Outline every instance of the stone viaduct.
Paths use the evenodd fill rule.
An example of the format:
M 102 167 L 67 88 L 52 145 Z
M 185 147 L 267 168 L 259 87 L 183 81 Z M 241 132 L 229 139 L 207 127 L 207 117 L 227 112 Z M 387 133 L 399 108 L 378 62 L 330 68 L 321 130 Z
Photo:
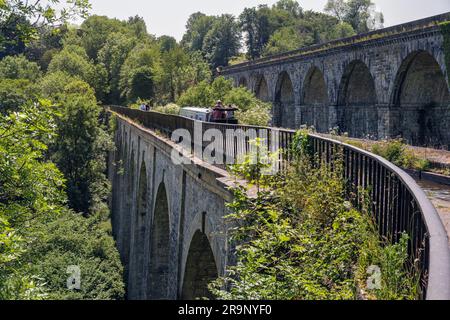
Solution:
M 295 129 L 305 125 L 314 127 L 318 132 L 326 133 L 335 128 L 351 137 L 380 139 L 402 137 L 413 145 L 427 145 L 435 147 L 450 147 L 450 105 L 449 80 L 450 52 L 445 52 L 445 48 L 450 51 L 450 35 L 444 33 L 440 23 L 450 20 L 450 13 L 323 44 L 224 68 L 220 71 L 221 75 L 233 79 L 236 86 L 244 86 L 250 89 L 261 99 L 273 104 L 273 126 Z
M 172 149 L 177 147 L 174 143 L 118 115 L 115 139 L 117 152 L 110 155 L 109 176 L 113 186 L 111 202 L 113 231 L 125 269 L 128 295 L 128 299 L 138 300 L 143 299 L 157 300 L 162 299 L 190 299 L 209 296 L 206 284 L 223 274 L 228 257 L 226 230 L 219 229 L 224 225 L 222 218 L 226 213 L 225 203 L 233 199 L 227 188 L 229 183 L 226 171 L 216 168 L 192 157 L 193 165 L 175 165 L 171 159 Z

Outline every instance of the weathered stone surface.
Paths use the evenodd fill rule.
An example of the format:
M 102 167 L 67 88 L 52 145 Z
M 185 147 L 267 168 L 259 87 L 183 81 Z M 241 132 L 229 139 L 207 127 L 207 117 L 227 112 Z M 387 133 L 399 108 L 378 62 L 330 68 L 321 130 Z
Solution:
M 192 165 L 175 165 L 171 159 L 171 152 L 174 144 L 131 122 L 118 116 L 115 138 L 118 151 L 110 156 L 110 178 L 113 184 L 113 192 L 111 204 L 114 235 L 125 267 L 129 299 L 176 299 L 182 297 L 193 298 L 207 296 L 206 283 L 224 272 L 227 259 L 226 232 L 222 218 L 226 215 L 225 203 L 232 198 L 223 181 L 227 179 L 226 172 L 208 165 L 198 160 Z
M 325 45 L 303 50 L 296 54 L 259 60 L 223 69 L 221 73 L 226 77 L 233 79 L 236 85 L 245 83 L 259 98 L 273 103 L 273 124 L 280 127 L 299 128 L 303 125 L 314 126 L 318 132 L 327 132 L 332 128 L 338 127 L 342 133 L 346 132 L 352 137 L 367 137 L 375 139 L 402 137 L 412 144 L 439 147 L 450 147 L 450 96 L 442 34 L 439 26 L 431 26 L 432 18 L 380 31 L 364 37 L 343 40 L 333 46 Z M 437 21 L 450 20 L 450 13 L 433 18 Z

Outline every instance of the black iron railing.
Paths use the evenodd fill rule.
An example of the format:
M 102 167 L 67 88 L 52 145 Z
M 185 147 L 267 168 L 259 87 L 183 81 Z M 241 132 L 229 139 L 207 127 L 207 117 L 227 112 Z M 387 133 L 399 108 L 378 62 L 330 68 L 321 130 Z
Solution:
M 357 201 L 356 205 L 360 205 L 358 193 L 364 190 L 369 193 L 370 201 L 373 215 L 382 237 L 392 242 L 397 242 L 402 233 L 406 233 L 410 236 L 409 247 L 409 252 L 412 263 L 420 268 L 422 297 L 430 300 L 439 299 L 450 300 L 450 254 L 447 234 L 436 210 L 422 190 L 411 177 L 398 167 L 382 158 L 366 151 L 341 142 L 310 134 L 308 137 L 310 150 L 324 161 L 330 163 L 339 154 L 343 159 L 343 166 L 345 178 L 348 183 L 348 193 Z M 292 156 L 289 151 L 295 135 L 295 131 L 264 127 L 208 123 L 200 122 L 183 117 L 152 112 L 145 112 L 111 105 L 111 110 L 141 124 L 148 129 L 156 130 L 169 137 L 176 129 L 186 129 L 194 138 L 194 132 L 200 128 L 202 135 L 206 130 L 213 129 L 219 130 L 223 137 L 224 159 L 228 154 L 236 155 L 245 154 L 250 148 L 250 137 L 262 137 L 268 140 L 268 148 L 272 150 L 272 142 L 276 141 L 277 146 L 285 151 L 280 156 L 280 170 L 285 169 Z M 231 135 L 227 133 L 227 129 L 242 130 L 243 135 Z M 193 140 L 191 150 L 195 150 L 195 144 Z

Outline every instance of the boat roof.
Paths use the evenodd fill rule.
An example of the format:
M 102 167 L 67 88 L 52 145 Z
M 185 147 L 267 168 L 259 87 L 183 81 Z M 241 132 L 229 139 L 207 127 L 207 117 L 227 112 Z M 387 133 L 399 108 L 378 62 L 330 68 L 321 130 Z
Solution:
M 207 108 L 193 107 L 185 107 L 183 108 L 182 109 L 182 110 L 193 111 L 193 112 L 206 113 L 210 113 L 211 111 L 212 110 Z

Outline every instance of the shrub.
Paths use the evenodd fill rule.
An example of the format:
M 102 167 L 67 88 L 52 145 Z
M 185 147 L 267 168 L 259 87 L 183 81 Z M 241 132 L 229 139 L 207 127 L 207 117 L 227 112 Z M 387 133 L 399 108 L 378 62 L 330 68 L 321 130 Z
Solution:
M 270 109 L 265 106 L 256 105 L 252 108 L 244 112 L 240 111 L 236 112 L 236 117 L 241 124 L 251 125 L 258 126 L 268 126 L 271 119 Z
M 0 78 L 13 79 L 25 79 L 34 82 L 38 80 L 42 75 L 40 68 L 37 63 L 28 60 L 22 55 L 17 56 L 8 56 L 0 61 Z
M 46 144 L 71 138 L 65 134 L 63 138 L 56 139 L 56 116 L 54 108 L 47 104 L 25 106 L 20 112 L 0 116 L 0 127 L 4 128 L 1 134 L 0 145 L 0 229 L 0 299 L 121 299 L 124 294 L 124 285 L 122 279 L 122 266 L 109 228 L 102 227 L 108 224 L 107 210 L 93 210 L 94 214 L 87 219 L 80 214 L 75 214 L 66 207 L 67 197 L 64 192 L 65 179 L 54 163 L 48 161 L 49 150 Z M 82 276 L 82 287 L 80 291 L 67 291 L 67 266 L 76 265 L 81 266 Z M 93 91 L 83 83 L 75 84 L 68 86 L 68 91 L 80 93 L 85 90 Z M 93 174 L 101 174 L 105 170 L 100 164 L 93 169 Z M 81 153 L 73 152 L 65 152 L 64 156 L 72 157 Z M 90 148 L 85 143 L 79 143 L 82 148 Z M 82 161 L 75 159 L 77 165 L 85 165 Z M 91 168 L 84 166 L 84 170 L 90 173 Z M 92 191 L 89 196 L 99 197 Z M 79 178 L 67 175 L 66 178 L 74 179 Z M 91 167 L 96 159 L 91 157 Z M 90 187 L 94 190 L 95 182 Z M 79 139 L 85 138 L 78 134 Z
M 159 106 L 152 109 L 152 111 L 160 112 L 162 113 L 174 115 L 179 115 L 180 111 L 181 108 L 176 104 L 168 104 L 164 106 Z
M 346 201 L 345 183 L 342 179 L 341 161 L 337 160 L 332 170 L 327 166 L 317 166 L 316 160 L 311 160 L 306 135 L 300 132 L 296 137 L 292 150 L 296 153 L 296 159 L 286 174 L 269 178 L 263 174 L 263 162 L 241 164 L 233 167 L 233 172 L 258 186 L 256 197 L 247 197 L 250 185 L 239 185 L 233 188 L 234 200 L 228 205 L 231 213 L 226 219 L 231 227 L 231 246 L 236 251 L 236 265 L 228 269 L 227 275 L 213 282 L 209 289 L 220 299 L 297 300 L 346 299 L 414 299 L 418 297 L 418 282 L 414 271 L 406 268 L 408 260 L 406 235 L 399 244 L 392 245 L 381 242 L 367 205 L 359 211 Z M 366 285 L 368 280 L 367 267 L 377 265 L 381 270 L 381 289 L 371 291 Z M 362 298 L 358 291 L 366 292 Z
M 202 107 L 211 107 L 215 102 L 215 98 L 212 91 L 211 87 L 207 81 L 201 81 L 198 85 L 191 87 L 185 92 L 181 95 L 177 102 L 177 104 L 183 107 L 189 106 Z
M 101 221 L 97 217 L 85 218 L 80 215 L 67 211 L 59 217 L 37 227 L 43 235 L 36 241 L 26 258 L 32 265 L 31 272 L 38 275 L 46 284 L 47 298 L 55 300 L 75 300 L 92 299 L 109 300 L 124 299 L 123 269 L 118 252 L 115 247 L 115 243 L 111 235 L 100 227 Z M 81 289 L 72 291 L 67 289 L 67 280 L 70 275 L 67 271 L 68 266 L 79 266 L 81 271 Z
M 427 159 L 423 159 L 416 156 L 413 151 L 409 150 L 406 144 L 401 140 L 390 140 L 382 142 L 375 143 L 372 147 L 372 152 L 384 158 L 398 166 L 404 168 L 409 169 L 413 169 L 421 171 L 424 171 L 430 168 L 430 163 Z
M 38 90 L 36 86 L 28 80 L 22 79 L 0 79 L 0 113 L 6 113 L 10 111 L 17 111 L 24 105 L 28 102 L 36 102 L 38 99 Z

